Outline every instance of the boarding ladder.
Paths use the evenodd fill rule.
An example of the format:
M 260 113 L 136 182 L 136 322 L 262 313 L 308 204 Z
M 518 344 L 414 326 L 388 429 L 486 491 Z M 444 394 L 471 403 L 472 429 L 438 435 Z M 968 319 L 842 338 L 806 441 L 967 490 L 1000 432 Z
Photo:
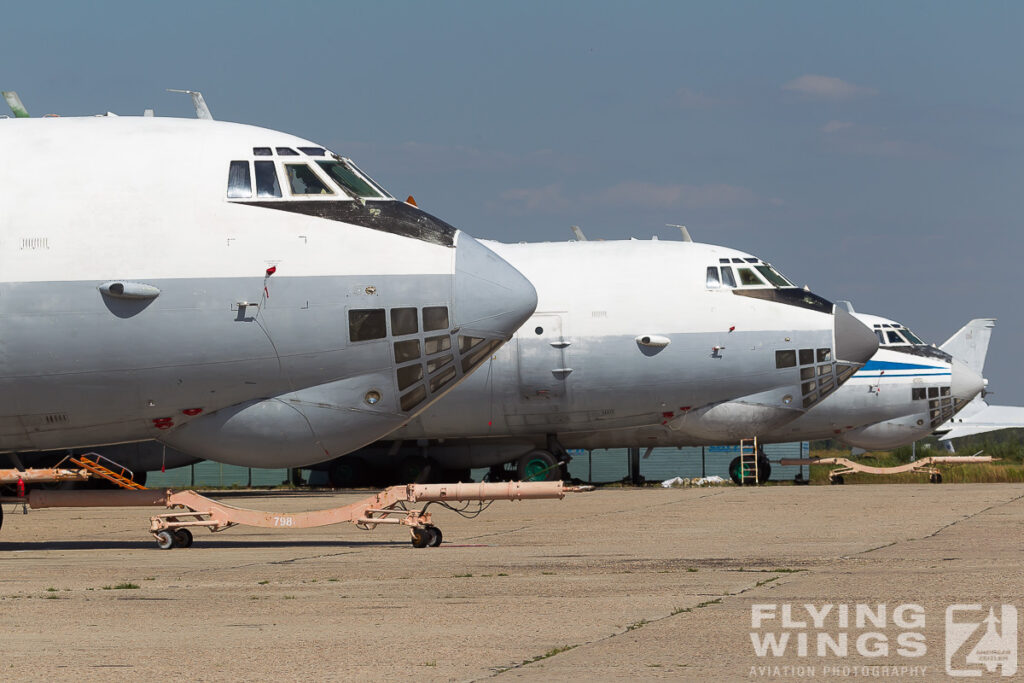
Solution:
M 79 456 L 74 456 L 67 458 L 70 462 L 96 476 L 111 482 L 121 488 L 133 490 L 143 490 L 147 488 L 132 480 L 133 475 L 131 471 L 109 459 L 95 453 L 90 453 Z M 119 468 L 118 472 L 99 463 L 100 458 Z M 88 458 L 91 454 L 93 459 Z
M 757 439 L 755 437 L 748 439 L 742 439 L 740 443 L 740 481 L 741 485 L 756 485 L 759 483 L 758 450 Z

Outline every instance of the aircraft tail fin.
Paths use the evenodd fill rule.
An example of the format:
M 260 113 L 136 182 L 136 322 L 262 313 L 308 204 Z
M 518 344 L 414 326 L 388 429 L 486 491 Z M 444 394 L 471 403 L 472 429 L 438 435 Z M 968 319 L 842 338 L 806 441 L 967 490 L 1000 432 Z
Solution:
M 982 375 L 992 330 L 995 324 L 995 318 L 982 318 L 971 320 L 939 347 L 967 365 L 970 369 Z

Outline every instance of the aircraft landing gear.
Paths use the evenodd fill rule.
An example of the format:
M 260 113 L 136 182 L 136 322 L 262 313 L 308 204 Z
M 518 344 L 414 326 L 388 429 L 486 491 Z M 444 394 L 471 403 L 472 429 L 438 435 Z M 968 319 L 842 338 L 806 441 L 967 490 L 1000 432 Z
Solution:
M 523 481 L 557 481 L 561 479 L 561 473 L 558 467 L 558 462 L 555 457 L 549 450 L 538 449 L 530 452 L 520 458 L 517 462 L 517 479 Z
M 939 484 L 937 483 L 942 483 L 942 474 L 935 472 L 937 473 L 930 474 L 929 479 L 930 483 Z
M 758 472 L 758 477 L 757 484 L 759 485 L 768 481 L 771 475 L 771 465 L 769 460 L 763 453 L 759 453 L 757 466 Z M 743 486 L 741 467 L 741 461 L 740 457 L 736 457 L 731 461 L 728 469 L 730 478 L 736 485 Z

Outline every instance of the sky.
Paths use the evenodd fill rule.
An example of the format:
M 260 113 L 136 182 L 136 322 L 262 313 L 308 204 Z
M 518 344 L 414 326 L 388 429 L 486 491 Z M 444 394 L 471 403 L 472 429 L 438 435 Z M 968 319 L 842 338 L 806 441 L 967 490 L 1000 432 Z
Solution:
M 264 126 L 305 137 L 350 157 L 398 197 L 413 195 L 421 208 L 478 237 L 511 242 L 571 240 L 570 225 L 579 225 L 590 239 L 679 239 L 673 224 L 685 224 L 696 240 L 736 247 L 769 260 L 790 278 L 833 300 L 851 300 L 857 310 L 900 320 L 929 342 L 941 343 L 972 317 L 998 317 L 986 368 L 992 402 L 1024 406 L 1024 325 L 1020 303 L 1024 163 L 1024 4 L 1011 2 L 608 2 L 198 2 L 8 3 L 0 59 L 0 89 L 18 91 L 32 115 L 114 113 L 194 116 L 190 100 L 165 88 L 201 90 L 215 118 Z M 672 292 L 651 293 L 671 304 Z

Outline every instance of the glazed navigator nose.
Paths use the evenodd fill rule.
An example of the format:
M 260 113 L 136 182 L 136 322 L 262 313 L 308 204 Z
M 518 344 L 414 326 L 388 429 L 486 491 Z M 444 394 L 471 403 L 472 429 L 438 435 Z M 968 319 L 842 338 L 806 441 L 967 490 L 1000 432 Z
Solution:
M 878 340 L 873 331 L 856 318 L 841 307 L 835 306 L 833 313 L 835 356 L 837 360 L 857 364 L 866 363 L 875 353 L 878 347 Z
M 957 359 L 953 359 L 951 365 L 951 393 L 954 398 L 960 399 L 968 401 L 973 399 L 984 387 L 985 382 L 982 376 Z
M 509 263 L 461 230 L 456 237 L 456 255 L 453 298 L 453 327 L 459 327 L 459 335 L 508 341 L 517 329 L 533 314 L 537 305 L 537 293 L 531 282 Z

